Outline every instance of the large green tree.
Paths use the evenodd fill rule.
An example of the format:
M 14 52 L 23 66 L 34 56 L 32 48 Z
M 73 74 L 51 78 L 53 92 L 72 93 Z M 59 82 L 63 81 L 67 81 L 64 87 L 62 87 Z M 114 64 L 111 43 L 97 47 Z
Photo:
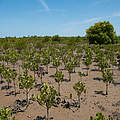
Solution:
M 89 43 L 94 44 L 107 44 L 112 43 L 112 44 L 117 42 L 116 35 L 114 31 L 114 28 L 112 24 L 108 21 L 102 21 L 104 22 L 99 22 L 94 24 L 94 26 L 92 26 L 86 30 L 86 35 L 89 41 Z

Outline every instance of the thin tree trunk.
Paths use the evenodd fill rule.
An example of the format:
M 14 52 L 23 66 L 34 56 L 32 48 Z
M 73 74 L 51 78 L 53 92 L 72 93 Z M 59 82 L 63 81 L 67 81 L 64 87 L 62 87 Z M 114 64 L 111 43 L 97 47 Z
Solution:
M 58 83 L 58 93 L 60 96 L 60 83 Z
M 58 69 L 58 67 L 56 67 L 56 72 Z
M 108 95 L 108 81 L 106 84 L 106 95 Z
M 48 65 L 46 65 L 46 71 L 48 75 Z
M 51 120 L 49 118 L 49 108 L 47 106 L 47 120 Z
M 71 73 L 69 73 L 69 81 L 71 81 Z
M 21 72 L 20 69 L 20 64 L 19 66 L 19 76 Z
M 43 83 L 42 78 L 42 73 L 40 74 L 41 84 Z
M 90 67 L 88 67 L 88 76 L 90 73 Z
M 35 70 L 34 72 L 34 81 L 35 79 Z
M 26 97 L 27 107 L 29 103 L 28 94 L 28 89 L 26 89 Z
M 13 63 L 13 70 L 15 66 Z
M 79 106 L 78 107 L 80 108 L 80 95 L 78 95 L 78 104 Z
M 76 71 L 75 70 L 75 66 L 74 69 L 74 74 Z
M 3 68 L 5 65 L 5 61 L 3 61 Z
M 2 84 L 2 76 L 0 72 L 0 84 Z
M 8 81 L 8 90 L 10 88 L 9 83 Z
M 15 80 L 13 80 L 14 84 L 14 93 L 15 91 L 14 95 L 16 96 L 16 87 Z
M 79 66 L 77 67 L 80 67 L 81 61 L 79 58 Z

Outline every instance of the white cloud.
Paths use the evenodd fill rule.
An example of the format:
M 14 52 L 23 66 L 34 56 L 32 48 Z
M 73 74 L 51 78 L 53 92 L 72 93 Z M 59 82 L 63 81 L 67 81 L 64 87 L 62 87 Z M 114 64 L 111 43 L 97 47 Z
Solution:
M 92 3 L 92 6 L 104 5 L 102 4 L 107 3 L 111 0 L 96 0 Z
M 41 3 L 45 10 L 46 11 L 50 11 L 50 9 L 45 1 L 46 0 L 40 0 Z
M 65 13 L 67 11 L 63 9 L 49 9 L 49 12 L 56 12 Z M 40 9 L 38 10 L 36 11 L 38 12 L 46 12 L 46 9 Z M 48 13 L 48 10 L 47 11 Z
M 116 12 L 115 14 L 114 12 L 112 16 L 115 17 L 120 17 L 120 12 Z
M 46 0 L 39 0 L 44 9 L 40 9 L 36 11 L 39 12 L 56 12 L 65 13 L 66 11 L 67 10 L 61 9 L 53 9 L 49 8 L 48 4 L 44 1 Z
M 64 24 L 65 26 L 68 25 L 68 26 L 71 25 L 73 26 L 78 25 L 82 25 L 87 24 L 98 21 L 102 19 L 102 17 L 95 17 L 97 18 L 93 18 L 82 21 L 76 22 L 70 22 L 66 24 Z

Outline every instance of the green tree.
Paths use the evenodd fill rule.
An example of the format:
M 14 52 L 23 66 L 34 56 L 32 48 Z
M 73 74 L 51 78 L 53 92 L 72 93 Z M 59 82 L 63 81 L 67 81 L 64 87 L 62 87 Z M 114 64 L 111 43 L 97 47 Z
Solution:
M 112 44 L 116 42 L 116 34 L 115 34 L 113 25 L 109 23 L 111 22 L 107 21 L 103 21 L 105 22 L 101 22 L 95 23 L 95 25 L 90 27 L 90 28 L 86 30 L 86 35 L 89 41 L 89 43 L 94 44 L 107 44 L 112 43 Z
M 63 82 L 64 78 L 64 74 L 63 76 L 62 71 L 58 70 L 60 71 L 57 70 L 55 74 L 55 80 L 58 84 L 58 93 L 60 96 L 60 82 Z
M 53 106 L 54 106 L 56 102 L 57 92 L 54 88 L 55 87 L 49 86 L 48 85 L 44 83 L 44 87 L 40 89 L 40 95 L 36 95 L 35 97 L 37 101 L 40 105 L 45 105 L 47 110 L 47 120 L 50 120 L 49 115 L 49 109 Z
M 60 42 L 60 37 L 57 35 L 55 35 L 52 37 L 52 41 Z
M 55 57 L 54 59 L 53 57 L 53 66 L 55 66 L 57 72 L 59 66 L 60 66 L 61 63 L 59 58 Z
M 80 71 L 81 72 L 78 72 L 79 77 L 82 78 L 84 74 L 84 73 Z
M 0 113 L 0 120 L 15 120 L 15 117 L 12 118 L 12 111 L 7 108 L 1 108 Z
M 33 60 L 30 64 L 30 70 L 34 72 L 34 80 L 36 80 L 35 76 L 36 72 L 37 70 L 38 72 L 38 67 L 39 67 L 37 63 Z
M 76 92 L 78 97 L 78 102 L 80 108 L 80 97 L 83 91 L 85 94 L 86 91 L 85 86 L 82 82 L 78 81 L 80 82 L 75 83 L 73 87 L 73 88 Z
M 92 63 L 92 57 L 90 56 L 86 56 L 84 61 L 83 62 L 84 65 L 87 66 L 87 77 L 89 74 L 90 66 Z
M 15 69 L 13 69 L 12 72 L 12 76 L 11 76 L 13 81 L 14 87 L 14 94 L 16 97 L 16 81 L 17 73 Z
M 113 118 L 109 117 L 109 119 L 105 119 L 105 117 L 101 112 L 97 112 L 96 117 L 95 118 L 91 116 L 89 120 L 113 120 Z
M 99 59 L 98 66 L 100 69 L 102 73 L 106 68 L 109 68 L 109 64 L 106 59 L 102 57 L 103 58 Z
M 4 69 L 4 68 L 1 64 L 0 62 L 0 83 L 2 83 L 2 72 Z
M 69 63 L 65 65 L 65 69 L 68 71 L 69 75 L 69 81 L 71 81 L 71 74 L 73 71 L 73 67 L 71 63 Z
M 23 75 L 20 75 L 18 78 L 19 82 L 18 85 L 19 83 L 19 88 L 22 89 L 26 90 L 25 91 L 27 104 L 28 107 L 29 102 L 29 98 L 28 97 L 29 93 L 31 90 L 31 88 L 32 90 L 35 84 L 35 81 L 33 77 L 30 75 L 29 76 L 27 71 L 24 71 Z
M 12 69 L 11 69 L 8 67 L 4 67 L 4 70 L 2 72 L 3 78 L 6 79 L 7 84 L 8 84 L 7 88 L 9 89 L 10 88 L 10 84 L 12 81 Z
M 108 95 L 108 86 L 109 84 L 114 82 L 113 77 L 113 73 L 109 70 L 111 69 L 104 69 L 106 70 L 102 72 L 102 79 L 104 83 L 105 81 L 106 85 L 106 95 Z
M 43 61 L 42 62 L 46 67 L 46 72 L 48 75 L 48 66 L 50 63 L 50 57 L 48 55 L 44 55 L 46 56 L 43 56 Z

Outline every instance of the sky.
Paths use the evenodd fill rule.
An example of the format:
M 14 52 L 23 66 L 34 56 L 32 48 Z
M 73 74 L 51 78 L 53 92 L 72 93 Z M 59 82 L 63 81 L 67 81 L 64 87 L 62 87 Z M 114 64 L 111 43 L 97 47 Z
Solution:
M 53 35 L 66 36 L 84 36 L 86 35 L 86 31 L 89 27 L 95 23 L 102 21 L 110 21 L 111 24 L 113 24 L 115 31 L 117 35 L 120 35 L 120 0 L 0 0 L 0 37 L 14 37 L 31 36 L 35 35 L 40 36 L 44 36 L 48 35 L 53 36 Z

